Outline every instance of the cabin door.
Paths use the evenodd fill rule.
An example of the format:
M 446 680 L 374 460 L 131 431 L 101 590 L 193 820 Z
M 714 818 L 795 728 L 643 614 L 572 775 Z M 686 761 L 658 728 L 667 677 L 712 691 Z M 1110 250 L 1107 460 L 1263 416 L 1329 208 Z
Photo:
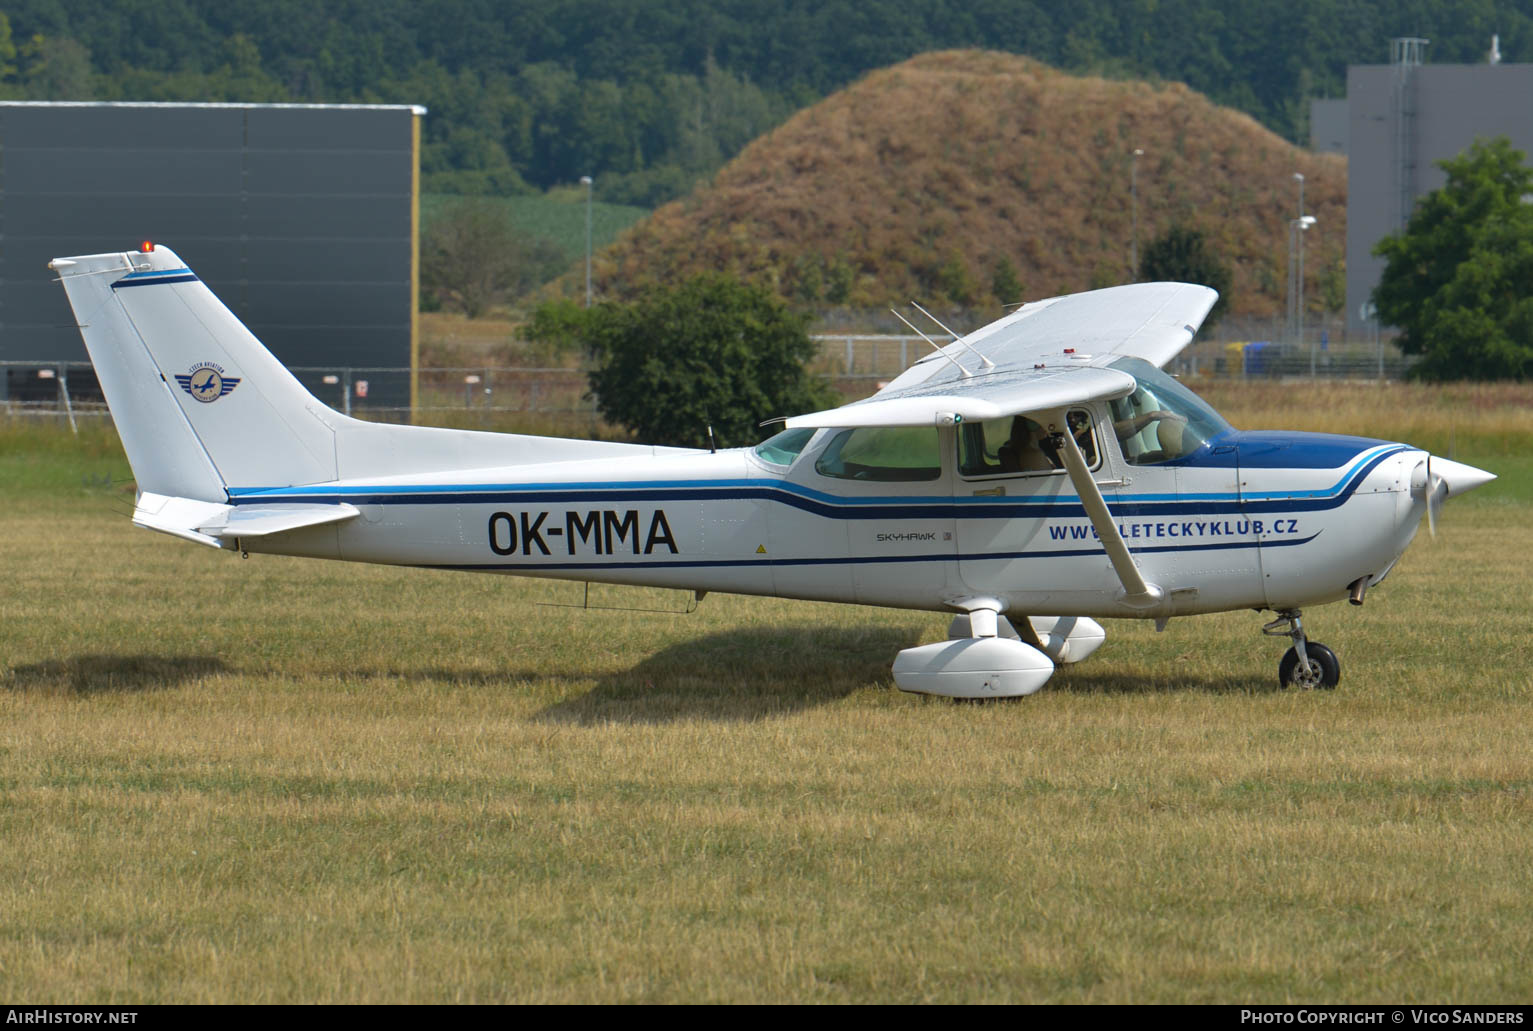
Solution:
M 1265 606 L 1270 593 L 1274 572 L 1280 572 L 1281 556 L 1272 554 L 1263 544 L 1271 539 L 1271 502 L 1266 482 L 1275 452 L 1283 447 L 1265 443 L 1243 442 L 1237 445 L 1241 522 L 1238 528 L 1242 531 L 1241 539 L 1249 543 L 1260 599 Z M 1275 559 L 1278 568 L 1273 568 Z

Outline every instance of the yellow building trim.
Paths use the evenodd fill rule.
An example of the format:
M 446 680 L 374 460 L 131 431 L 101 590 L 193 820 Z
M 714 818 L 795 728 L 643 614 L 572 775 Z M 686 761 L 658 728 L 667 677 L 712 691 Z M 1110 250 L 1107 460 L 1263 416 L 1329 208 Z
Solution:
M 411 255 L 410 260 L 410 423 L 415 422 L 418 400 L 420 333 L 419 306 L 420 276 L 420 165 L 422 113 L 417 112 L 412 119 L 411 215 L 410 236 Z

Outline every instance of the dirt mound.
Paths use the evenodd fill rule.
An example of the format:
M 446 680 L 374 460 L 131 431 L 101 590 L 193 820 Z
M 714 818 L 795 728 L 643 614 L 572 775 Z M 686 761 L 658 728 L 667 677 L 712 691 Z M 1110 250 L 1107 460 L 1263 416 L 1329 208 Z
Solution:
M 1028 299 L 1132 280 L 1131 160 L 1137 147 L 1139 248 L 1176 223 L 1198 227 L 1232 272 L 1232 314 L 1267 315 L 1285 310 L 1289 223 L 1297 211 L 1296 171 L 1305 175 L 1305 207 L 1318 221 L 1306 241 L 1306 297 L 1313 311 L 1343 303 L 1346 165 L 1340 156 L 1314 154 L 1288 143 L 1242 113 L 1218 106 L 1184 86 L 1072 76 L 1026 58 L 977 50 L 929 53 L 869 76 L 797 115 L 748 147 L 708 185 L 654 213 L 599 256 L 596 278 L 605 297 L 623 297 L 649 284 L 716 268 L 768 283 L 786 296 L 826 304 L 873 308 L 921 297 L 977 306 L 995 304 L 997 269 L 1008 262 Z

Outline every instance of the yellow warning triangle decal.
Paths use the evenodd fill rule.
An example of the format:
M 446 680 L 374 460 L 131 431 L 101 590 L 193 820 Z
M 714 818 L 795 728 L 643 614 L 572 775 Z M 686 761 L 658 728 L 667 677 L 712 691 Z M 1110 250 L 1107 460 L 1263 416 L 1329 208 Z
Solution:
M 758 554 L 765 554 L 767 553 L 764 545 L 759 545 L 755 552 Z

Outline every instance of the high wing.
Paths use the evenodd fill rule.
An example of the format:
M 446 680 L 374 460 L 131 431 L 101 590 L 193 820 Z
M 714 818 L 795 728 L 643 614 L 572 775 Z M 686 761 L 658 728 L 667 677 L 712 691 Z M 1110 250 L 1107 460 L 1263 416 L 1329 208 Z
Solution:
M 785 428 L 949 425 L 963 421 L 986 420 L 1019 413 L 1044 411 L 1070 405 L 1125 396 L 1135 391 L 1136 379 L 1125 372 L 1075 362 L 1074 356 L 1057 355 L 1057 366 L 1025 370 L 998 367 L 982 376 L 962 378 L 957 375 L 935 384 L 919 383 L 900 390 L 895 382 L 869 399 L 828 410 L 786 419 Z
M 1188 344 L 1218 297 L 1208 287 L 1171 283 L 1129 285 L 1050 299 L 1027 305 L 915 364 L 871 398 L 833 409 L 787 419 L 787 428 L 954 425 L 965 421 L 1031 413 L 1053 433 L 1071 481 L 1123 588 L 1118 600 L 1130 608 L 1148 613 L 1161 612 L 1167 595 L 1159 585 L 1144 580 L 1071 433 L 1065 431 L 1069 406 L 1130 395 L 1138 385 L 1133 375 L 1107 366 L 1120 357 L 1136 357 L 1161 367 Z M 995 598 L 967 598 L 952 603 L 970 612 L 971 620 L 1003 607 Z M 989 628 L 992 618 L 984 615 L 982 625 Z
M 1190 284 L 1161 282 L 1127 285 L 1047 299 L 1022 305 L 1017 311 L 968 335 L 964 340 L 999 364 L 1028 361 L 1031 356 L 1071 347 L 1097 354 L 1138 357 L 1161 368 L 1187 346 L 1219 296 L 1212 288 Z
M 928 425 L 1052 410 L 1067 405 L 1126 396 L 1136 388 L 1132 375 L 1105 367 L 1110 360 L 1131 355 L 1161 367 L 1187 346 L 1219 295 L 1211 288 L 1181 283 L 1150 283 L 1123 286 L 1035 301 L 922 359 L 868 399 L 837 408 L 787 419 L 786 428 Z M 975 352 L 988 358 L 994 367 L 983 367 Z

